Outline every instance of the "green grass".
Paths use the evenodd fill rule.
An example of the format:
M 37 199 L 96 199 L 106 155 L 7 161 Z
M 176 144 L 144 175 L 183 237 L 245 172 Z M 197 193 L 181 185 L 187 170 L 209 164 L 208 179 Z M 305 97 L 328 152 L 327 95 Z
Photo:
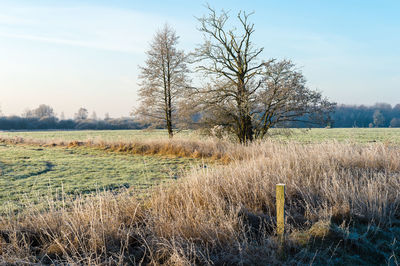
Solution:
M 37 146 L 21 145 L 0 145 L 0 213 L 6 208 L 17 209 L 23 202 L 54 194 L 58 191 L 67 194 L 91 193 L 97 190 L 110 189 L 117 189 L 122 187 L 133 188 L 140 193 L 144 189 L 169 179 L 177 178 L 183 171 L 198 161 L 186 158 L 170 158 L 155 156 L 143 156 L 109 152 L 86 148 L 45 148 Z

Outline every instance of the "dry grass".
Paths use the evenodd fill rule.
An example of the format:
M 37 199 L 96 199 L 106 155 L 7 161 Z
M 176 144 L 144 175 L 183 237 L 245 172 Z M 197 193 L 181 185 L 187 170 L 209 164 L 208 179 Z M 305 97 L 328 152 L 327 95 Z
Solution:
M 232 147 L 236 146 L 237 149 L 240 145 L 234 145 L 225 141 L 212 139 L 212 138 L 200 140 L 196 139 L 191 140 L 186 138 L 162 139 L 141 139 L 129 141 L 107 141 L 100 139 L 89 139 L 85 141 L 78 141 L 52 140 L 32 139 L 17 137 L 0 137 L 0 143 L 19 145 L 23 144 L 43 146 L 46 147 L 67 147 L 71 148 L 76 147 L 84 147 L 97 148 L 109 151 L 125 152 L 126 153 L 144 155 L 168 155 L 193 158 L 210 158 L 214 160 L 219 160 L 225 163 L 229 162 L 232 156 L 235 157 Z
M 290 143 L 261 142 L 246 147 L 225 143 L 223 149 L 218 146 L 206 147 L 211 141 L 202 148 L 204 152 L 221 151 L 232 160 L 230 164 L 195 170 L 176 182 L 157 188 L 147 199 L 138 202 L 130 191 L 117 195 L 108 193 L 96 195 L 92 198 L 74 201 L 72 206 L 64 208 L 50 202 L 48 211 L 43 213 L 32 210 L 28 213 L 3 218 L 1 225 L 3 238 L 1 243 L 2 261 L 11 263 L 32 262 L 48 263 L 56 262 L 91 264 L 155 264 L 178 265 L 201 264 L 242 264 L 246 265 L 285 264 L 363 264 L 395 264 L 399 261 L 400 245 L 396 243 L 400 236 L 400 147 L 376 143 L 365 145 L 330 143 L 305 145 Z M 285 257 L 276 256 L 277 245 L 274 233 L 275 207 L 275 183 L 287 183 L 286 210 L 287 223 Z
M 21 215 L 10 215 L 1 221 L 1 232 L 2 238 L 1 253 L 3 262 L 12 263 L 31 262 L 52 263 L 56 261 L 68 263 L 100 264 L 106 262 L 110 264 L 119 261 L 127 261 L 122 256 L 141 251 L 133 247 L 137 238 L 134 233 L 137 225 L 144 222 L 144 213 L 139 202 L 128 191 L 118 195 L 107 193 L 98 194 L 92 197 L 79 198 L 72 201 L 68 198 L 64 198 L 68 206 L 57 204 L 53 201 L 48 201 L 48 211 L 37 211 L 34 206 L 27 206 L 28 211 Z

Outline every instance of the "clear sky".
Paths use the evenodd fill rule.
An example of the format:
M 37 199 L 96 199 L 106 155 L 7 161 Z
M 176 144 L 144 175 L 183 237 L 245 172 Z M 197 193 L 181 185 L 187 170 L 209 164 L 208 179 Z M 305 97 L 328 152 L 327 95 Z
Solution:
M 156 30 L 166 22 L 173 26 L 181 37 L 180 47 L 188 51 L 203 40 L 196 28 L 198 24 L 196 19 L 207 12 L 204 6 L 207 1 L 183 0 L 114 1 L 92 0 L 37 0 L 33 1 L 17 0 L 0 0 L 0 105 L 3 113 L 20 115 L 26 108 L 34 108 L 42 103 L 51 105 L 59 115 L 62 111 L 69 118 L 81 107 L 86 107 L 90 113 L 95 110 L 100 118 L 108 111 L 111 117 L 128 116 L 133 106 L 137 105 L 138 67 L 145 59 L 144 53 Z M 232 17 L 240 10 L 255 11 L 252 19 L 255 24 L 254 44 L 265 48 L 262 58 L 291 58 L 303 71 L 311 88 L 320 90 L 334 102 L 352 104 L 373 104 L 377 102 L 400 103 L 400 1 L 371 0 L 313 1 L 309 0 L 251 1 L 226 0 L 209 2 L 213 8 L 230 10 Z

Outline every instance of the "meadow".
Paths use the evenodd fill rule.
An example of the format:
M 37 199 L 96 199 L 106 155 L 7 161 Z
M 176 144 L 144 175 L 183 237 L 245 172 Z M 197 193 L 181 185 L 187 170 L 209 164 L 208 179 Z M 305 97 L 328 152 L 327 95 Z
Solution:
M 276 129 L 269 139 L 244 146 L 228 141 L 200 136 L 194 132 L 182 132 L 173 140 L 168 139 L 165 131 L 91 131 L 43 132 L 0 132 L 1 201 L 3 214 L 0 219 L 0 258 L 2 263 L 39 263 L 46 264 L 59 263 L 104 265 L 161 264 L 169 265 L 214 264 L 264 265 L 268 264 L 309 265 L 398 265 L 400 257 L 400 129 L 321 129 L 284 131 Z M 286 183 L 286 227 L 284 255 L 278 251 L 278 243 L 275 233 L 275 187 L 277 183 Z
M 276 129 L 271 131 L 271 137 L 274 139 L 290 141 L 294 141 L 302 143 L 320 143 L 330 141 L 361 143 L 371 143 L 375 142 L 400 144 L 400 128 L 333 128 L 329 129 L 321 128 L 314 128 L 312 129 L 295 129 L 284 131 L 283 133 Z
M 381 142 L 400 143 L 400 128 L 334 128 L 330 129 L 320 128 L 315 128 L 311 129 L 270 129 L 270 138 L 277 140 L 288 141 L 294 141 L 304 143 L 318 143 L 335 140 L 341 142 L 369 143 L 370 142 Z M 6 138 L 20 137 L 26 139 L 30 139 L 50 141 L 81 141 L 92 140 L 115 141 L 120 141 L 124 142 L 136 140 L 150 139 L 166 139 L 168 136 L 165 130 L 104 130 L 98 131 L 94 130 L 74 131 L 31 131 L 27 132 L 15 131 L 0 131 L 0 137 L 8 137 Z M 177 138 L 196 139 L 202 139 L 207 138 L 194 131 L 183 130 L 176 134 Z
M 156 156 L 131 155 L 115 152 L 106 152 L 93 148 L 74 148 L 44 147 L 29 145 L 17 145 L 1 144 L 0 149 L 0 212 L 20 209 L 19 206 L 46 196 L 55 196 L 61 194 L 85 194 L 103 190 L 117 190 L 121 188 L 129 188 L 139 192 L 169 179 L 175 179 L 194 164 L 196 160 L 189 158 L 171 158 Z
M 48 141 L 79 141 L 92 140 L 115 141 L 122 141 L 124 142 L 134 140 L 140 140 L 152 138 L 153 139 L 157 138 L 162 139 L 168 138 L 168 133 L 164 130 L 159 130 L 156 129 L 152 130 L 93 130 L 73 131 L 75 130 L 67 131 L 30 131 L 26 132 L 22 131 L 6 131 L 0 132 L 0 137 L 19 137 L 27 139 L 43 140 Z M 188 131 L 182 131 L 176 135 L 179 137 L 197 137 L 199 136 Z

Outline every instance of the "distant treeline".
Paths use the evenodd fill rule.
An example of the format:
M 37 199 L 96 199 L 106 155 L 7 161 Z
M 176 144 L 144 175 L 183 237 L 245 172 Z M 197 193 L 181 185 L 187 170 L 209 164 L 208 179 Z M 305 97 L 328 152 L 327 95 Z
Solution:
M 57 118 L 52 107 L 48 105 L 42 104 L 35 109 L 27 110 L 20 116 L 0 116 L 0 130 L 45 130 L 49 129 L 70 130 L 102 130 L 125 129 L 140 129 L 144 127 L 132 119 L 134 118 L 109 118 L 109 114 L 106 114 L 106 118 L 102 119 L 97 119 L 97 115 L 94 111 L 89 119 L 89 117 L 87 109 L 81 107 L 75 115 L 74 114 L 74 119 L 65 119 L 63 113 L 61 113 L 60 118 Z
M 385 103 L 378 103 L 372 106 L 358 105 L 360 106 L 352 105 L 338 105 L 335 110 L 335 112 L 331 114 L 332 124 L 333 127 L 400 127 L 400 104 L 398 104 L 393 107 L 389 104 Z
M 97 130 L 105 130 L 128 129 L 140 129 L 144 127 L 137 123 L 131 118 L 112 118 L 104 120 L 94 120 L 90 119 L 82 120 L 69 119 L 61 120 L 55 117 L 46 117 L 42 118 L 30 117 L 29 118 L 16 116 L 9 116 L 7 117 L 0 117 L 0 130 L 44 130 L 48 129 L 71 130 L 90 130 L 88 129 Z
M 82 108 L 76 113 L 74 119 L 62 119 L 55 116 L 52 108 L 46 105 L 42 105 L 35 109 L 26 111 L 22 116 L 0 116 L 0 130 L 46 130 L 50 129 L 69 130 L 105 130 L 128 129 L 142 129 L 147 127 L 130 117 L 122 118 L 114 118 L 96 119 L 94 112 L 91 118 L 88 117 L 88 113 L 86 109 Z M 378 103 L 372 106 L 358 105 L 337 105 L 334 112 L 330 114 L 331 122 L 325 125 L 338 128 L 361 127 L 400 127 L 400 104 L 392 106 L 386 103 Z M 314 125 L 308 122 L 308 118 L 304 117 L 298 122 L 294 122 L 279 126 L 294 127 L 321 127 L 321 125 Z
M 330 115 L 330 122 L 326 126 L 338 128 L 363 127 L 400 127 L 400 103 L 392 107 L 390 104 L 384 103 L 378 103 L 372 106 L 358 105 L 337 105 L 334 110 Z M 311 124 L 311 121 L 315 121 L 306 117 L 301 117 L 298 122 L 292 122 L 280 126 L 301 128 L 314 127 L 324 127 L 320 124 Z

